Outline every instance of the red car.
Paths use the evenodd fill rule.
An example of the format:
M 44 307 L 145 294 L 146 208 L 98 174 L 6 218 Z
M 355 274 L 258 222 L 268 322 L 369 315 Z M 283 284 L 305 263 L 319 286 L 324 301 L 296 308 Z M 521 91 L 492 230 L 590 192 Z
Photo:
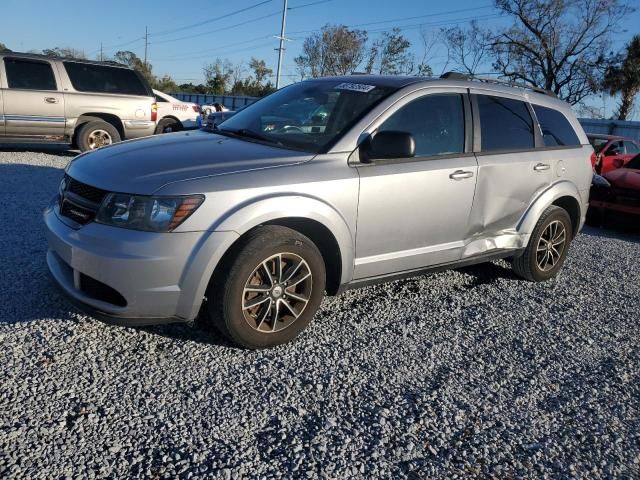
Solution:
M 600 224 L 604 218 L 616 213 L 623 214 L 627 218 L 633 218 L 633 225 L 640 226 L 640 153 L 634 157 L 621 168 L 610 171 L 602 176 L 594 175 L 590 196 L 588 219 L 591 224 Z
M 592 166 L 595 172 L 601 175 L 621 167 L 629 161 L 636 155 L 640 153 L 640 144 L 638 141 L 618 136 L 595 134 L 586 134 L 589 140 L 594 149 L 594 153 L 591 158 Z

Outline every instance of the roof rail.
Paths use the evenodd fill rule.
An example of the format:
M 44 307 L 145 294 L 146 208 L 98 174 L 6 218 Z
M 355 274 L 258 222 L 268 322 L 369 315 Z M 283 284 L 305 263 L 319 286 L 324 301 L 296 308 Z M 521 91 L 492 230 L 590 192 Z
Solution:
M 521 83 L 506 81 L 467 74 L 459 72 L 450 71 L 444 73 L 439 77 L 442 79 L 476 81 L 501 85 L 534 91 L 534 92 L 556 97 L 555 92 L 538 87 L 528 85 Z
M 48 55 L 37 53 L 13 52 L 3 52 L 3 55 L 11 57 L 14 56 L 30 58 L 55 60 L 70 61 L 82 63 L 97 64 L 103 64 L 129 68 L 128 65 L 119 62 L 108 60 L 104 60 L 104 61 L 88 59 L 83 59 L 72 57 L 57 55 Z

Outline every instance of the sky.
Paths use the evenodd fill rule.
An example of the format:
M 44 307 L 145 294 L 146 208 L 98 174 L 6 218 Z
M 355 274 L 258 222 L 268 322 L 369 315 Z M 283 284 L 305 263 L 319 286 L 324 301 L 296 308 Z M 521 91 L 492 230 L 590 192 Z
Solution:
M 104 55 L 112 55 L 119 50 L 131 50 L 143 58 L 145 26 L 149 32 L 148 58 L 156 75 L 170 74 L 178 83 L 203 82 L 202 66 L 218 57 L 247 65 L 252 57 L 264 59 L 269 67 L 276 71 L 278 42 L 284 0 L 201 0 L 181 3 L 171 0 L 2 0 L 2 13 L 0 17 L 0 41 L 16 52 L 56 47 L 72 47 L 84 51 L 89 58 L 98 58 L 102 42 Z M 367 30 L 371 39 L 398 25 L 414 46 L 416 56 L 421 58 L 423 54 L 420 31 L 425 30 L 434 34 L 442 27 L 466 24 L 474 18 L 482 25 L 495 27 L 506 24 L 506 20 L 497 14 L 490 0 L 451 0 L 447 2 L 427 0 L 288 0 L 287 24 L 282 83 L 286 84 L 299 79 L 293 60 L 300 52 L 305 37 L 329 22 Z M 636 11 L 619 26 L 614 38 L 614 47 L 619 50 L 633 34 L 640 32 L 640 11 Z M 445 68 L 446 55 L 442 47 L 437 47 L 428 52 L 428 61 L 437 75 Z M 604 99 L 607 112 L 615 107 L 613 99 Z

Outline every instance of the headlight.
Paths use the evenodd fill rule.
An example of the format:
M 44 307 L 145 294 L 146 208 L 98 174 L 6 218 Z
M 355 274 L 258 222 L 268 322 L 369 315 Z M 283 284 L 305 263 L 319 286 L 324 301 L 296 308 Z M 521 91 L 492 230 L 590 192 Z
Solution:
M 97 222 L 109 225 L 138 230 L 158 232 L 171 232 L 189 217 L 204 201 L 204 196 L 200 195 L 172 197 L 160 196 L 156 197 L 111 193 L 105 197 L 96 217 Z

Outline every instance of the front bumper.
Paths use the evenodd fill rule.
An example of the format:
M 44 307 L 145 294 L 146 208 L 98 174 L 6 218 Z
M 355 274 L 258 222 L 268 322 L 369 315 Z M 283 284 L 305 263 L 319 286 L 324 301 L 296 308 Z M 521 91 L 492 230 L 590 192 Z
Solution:
M 205 232 L 163 233 L 143 232 L 91 223 L 75 229 L 60 220 L 57 205 L 53 202 L 44 212 L 48 243 L 47 261 L 50 272 L 57 283 L 77 307 L 100 319 L 123 325 L 142 325 L 190 321 L 197 315 L 212 272 L 222 255 L 238 236 L 233 232 Z

